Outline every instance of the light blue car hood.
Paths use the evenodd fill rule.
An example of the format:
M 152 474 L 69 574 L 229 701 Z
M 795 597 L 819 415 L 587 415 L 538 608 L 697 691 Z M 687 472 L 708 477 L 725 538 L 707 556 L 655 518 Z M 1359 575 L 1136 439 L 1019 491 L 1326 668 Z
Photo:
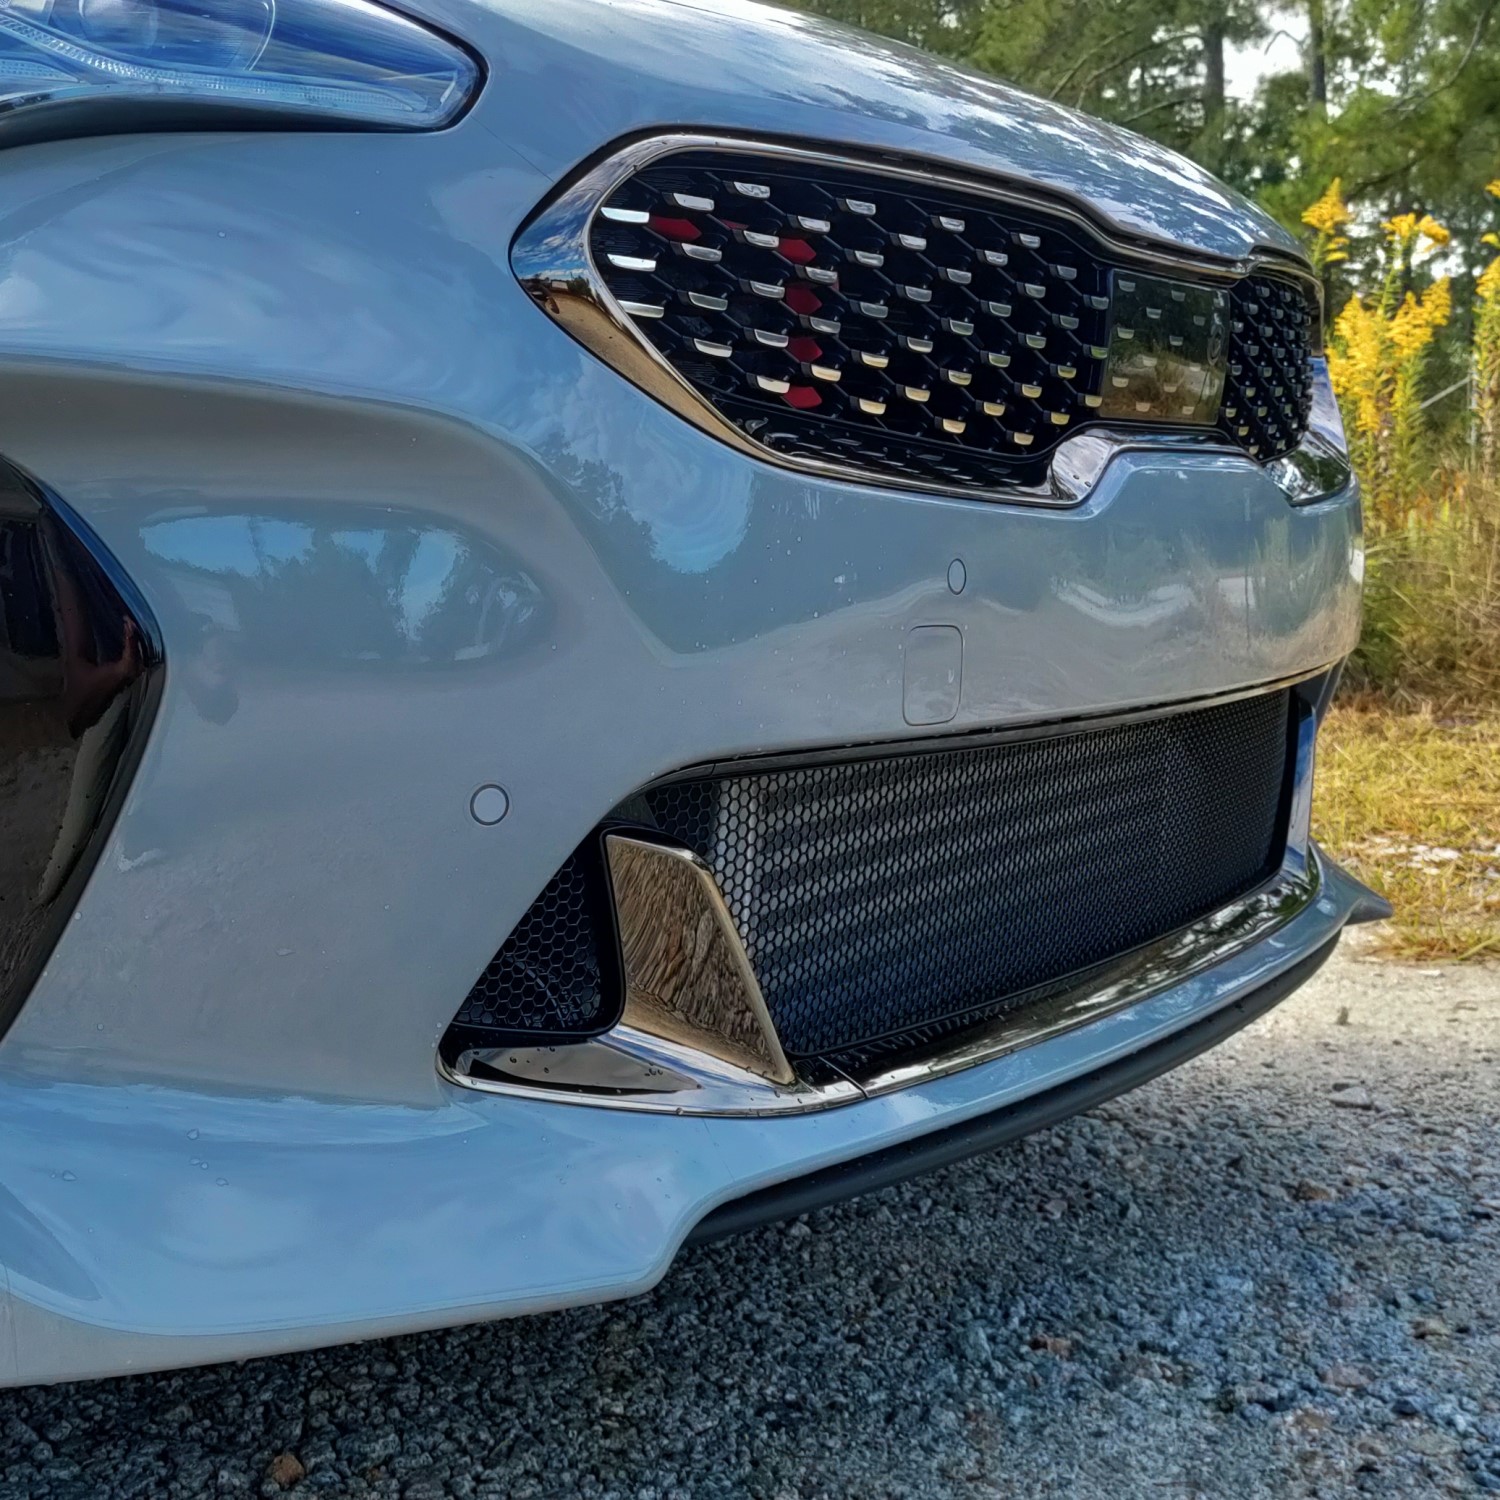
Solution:
M 1254 205 L 1181 156 L 1135 134 L 872 34 L 749 0 L 422 0 L 414 7 L 468 40 L 485 56 L 491 76 L 472 118 L 491 129 L 552 180 L 623 136 L 672 127 L 771 134 L 845 146 L 893 150 L 1031 180 L 1086 202 L 1122 230 L 1236 258 L 1259 246 L 1301 254 L 1295 239 Z

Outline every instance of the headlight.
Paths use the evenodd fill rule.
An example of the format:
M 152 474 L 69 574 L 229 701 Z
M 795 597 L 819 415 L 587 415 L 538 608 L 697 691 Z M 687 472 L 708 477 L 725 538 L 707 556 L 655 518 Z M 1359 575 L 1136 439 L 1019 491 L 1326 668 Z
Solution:
M 481 76 L 473 58 L 455 43 L 369 0 L 0 0 L 0 142 L 54 135 L 159 128 L 287 122 L 320 126 L 428 129 L 453 122 L 470 101 Z

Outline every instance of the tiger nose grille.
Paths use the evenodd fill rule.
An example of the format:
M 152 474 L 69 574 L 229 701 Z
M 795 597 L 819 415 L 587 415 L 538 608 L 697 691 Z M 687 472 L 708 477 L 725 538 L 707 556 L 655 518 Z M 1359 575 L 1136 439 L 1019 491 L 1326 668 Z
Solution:
M 625 316 L 698 394 L 747 435 L 781 454 L 961 489 L 1040 483 L 1050 451 L 1068 434 L 1107 414 L 1114 271 L 1118 269 L 1100 243 L 1057 218 L 911 180 L 774 158 L 689 150 L 644 166 L 614 190 L 593 218 L 589 250 L 599 274 Z M 1291 451 L 1307 427 L 1316 312 L 1301 286 L 1263 275 L 1237 284 L 1230 293 L 1235 365 L 1222 411 L 1195 415 L 1263 460 Z M 1163 336 L 1159 355 L 1164 390 L 1176 391 L 1175 360 L 1193 381 L 1202 374 L 1182 358 L 1183 338 Z M 1150 418 L 1168 427 L 1177 406 L 1167 403 Z M 1214 355 L 1221 377 L 1226 353 L 1216 343 Z
M 1147 721 L 996 747 L 931 752 L 665 784 L 644 798 L 660 831 L 699 852 L 717 876 L 788 1056 L 851 1064 L 1003 1014 L 1031 991 L 1172 931 L 1241 895 L 1270 876 L 1281 859 L 1289 748 L 1289 698 L 1284 692 Z

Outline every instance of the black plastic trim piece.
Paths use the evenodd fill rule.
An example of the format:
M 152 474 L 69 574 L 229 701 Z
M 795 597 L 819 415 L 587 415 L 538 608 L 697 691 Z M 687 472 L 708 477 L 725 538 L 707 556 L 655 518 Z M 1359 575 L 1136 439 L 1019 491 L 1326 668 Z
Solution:
M 1334 952 L 1337 936 L 1252 992 L 1162 1040 L 1057 1087 L 981 1117 L 754 1192 L 714 1208 L 688 1233 L 686 1245 L 705 1244 L 881 1189 L 999 1147 L 1088 1110 L 1149 1081 L 1213 1047 L 1275 1007 L 1315 974 Z
M 164 684 L 164 654 L 160 630 L 143 597 L 86 522 L 34 478 L 0 458 L 0 855 L 0 1036 L 17 1014 L 72 913 L 118 815 L 147 740 Z

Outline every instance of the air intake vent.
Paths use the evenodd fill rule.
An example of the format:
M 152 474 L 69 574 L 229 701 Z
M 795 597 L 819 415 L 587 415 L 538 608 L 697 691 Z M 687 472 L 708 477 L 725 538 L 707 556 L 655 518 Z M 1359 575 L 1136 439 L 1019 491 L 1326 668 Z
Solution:
M 1312 284 L 1262 273 L 1241 281 L 1200 272 L 1184 261 L 1112 250 L 1075 218 L 913 175 L 871 170 L 804 152 L 686 149 L 655 156 L 622 178 L 605 173 L 595 202 L 569 201 L 569 212 L 590 212 L 585 259 L 617 316 L 714 412 L 746 438 L 791 462 L 946 490 L 981 491 L 1043 485 L 1051 452 L 1070 434 L 1097 422 L 1218 433 L 1262 460 L 1284 455 L 1299 443 L 1308 421 L 1318 308 Z
M 820 1058 L 858 1075 L 872 1060 L 1006 1014 L 1031 998 L 1030 992 L 1155 939 L 1227 903 L 1268 878 L 1282 858 L 1290 744 L 1288 693 L 1279 693 L 1112 727 L 984 748 L 940 750 L 664 784 L 645 795 L 660 832 L 691 847 L 714 870 L 786 1052 L 795 1059 Z
M 595 840 L 590 840 L 570 857 L 555 874 L 472 987 L 445 1038 L 444 1052 L 468 1046 L 499 1046 L 518 1041 L 565 1042 L 598 1034 L 617 1020 L 621 1002 L 613 958 L 614 950 L 602 866 Z
M 1296 447 L 1307 429 L 1313 397 L 1313 377 L 1309 352 L 1313 344 L 1317 311 L 1299 288 L 1277 279 L 1258 275 L 1236 287 L 1232 305 L 1232 333 L 1221 420 L 1227 431 L 1252 455 L 1266 460 L 1282 456 Z

